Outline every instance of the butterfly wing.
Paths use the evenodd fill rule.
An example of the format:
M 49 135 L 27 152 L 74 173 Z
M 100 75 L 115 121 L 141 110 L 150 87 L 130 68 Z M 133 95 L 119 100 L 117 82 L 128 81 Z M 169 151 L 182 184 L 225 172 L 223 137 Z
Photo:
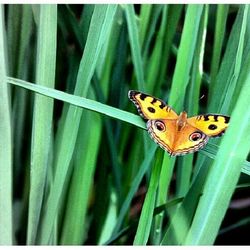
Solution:
M 173 111 L 171 107 L 167 106 L 163 101 L 147 94 L 138 91 L 130 90 L 128 94 L 129 99 L 134 103 L 137 108 L 139 113 L 143 118 L 148 120 L 151 119 L 177 119 L 178 115 Z
M 175 138 L 176 122 L 176 120 L 148 120 L 147 123 L 147 128 L 149 133 L 151 137 L 159 146 L 170 154 L 173 152 L 173 146 Z
M 220 136 L 224 133 L 229 124 L 230 117 L 222 115 L 214 114 L 207 114 L 205 115 L 200 115 L 188 118 L 187 121 L 188 124 L 200 130 L 207 135 L 211 137 L 215 137 Z
M 188 153 L 192 153 L 199 150 L 207 144 L 209 138 L 206 134 L 192 126 L 187 123 L 179 132 L 177 129 L 176 120 L 148 120 L 147 125 L 148 131 L 154 141 L 162 148 L 168 152 L 171 156 L 184 155 Z

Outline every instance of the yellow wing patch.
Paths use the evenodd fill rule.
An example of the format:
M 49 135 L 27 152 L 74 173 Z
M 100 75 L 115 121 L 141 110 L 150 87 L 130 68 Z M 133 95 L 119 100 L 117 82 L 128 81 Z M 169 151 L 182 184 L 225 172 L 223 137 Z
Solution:
M 230 117 L 222 115 L 214 114 L 208 114 L 204 115 L 201 115 L 192 117 L 187 119 L 187 121 L 191 126 L 195 127 L 200 130 L 207 135 L 211 137 L 215 137 L 220 136 L 224 133 L 229 124 L 229 121 Z
M 145 119 L 149 120 L 150 119 L 177 119 L 178 115 L 173 111 L 171 107 L 167 106 L 163 101 L 154 97 L 137 91 L 131 90 L 127 93 L 129 98 L 136 106 L 140 115 Z

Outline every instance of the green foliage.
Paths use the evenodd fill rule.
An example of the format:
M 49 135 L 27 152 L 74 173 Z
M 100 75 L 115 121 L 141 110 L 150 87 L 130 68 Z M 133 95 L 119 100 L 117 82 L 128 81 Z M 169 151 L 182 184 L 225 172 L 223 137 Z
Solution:
M 223 223 L 235 190 L 249 190 L 250 163 L 248 157 L 250 146 L 250 98 L 250 46 L 249 5 L 126 5 L 100 5 L 0 5 L 0 92 L 1 96 L 0 159 L 0 244 L 57 245 L 107 244 L 128 245 L 213 245 L 228 232 L 249 225 L 249 215 L 237 218 L 236 222 Z M 147 135 L 145 123 L 137 114 L 135 107 L 127 98 L 128 89 L 137 89 L 164 99 L 178 112 L 185 110 L 191 115 L 216 112 L 231 115 L 230 127 L 222 138 L 209 141 L 208 145 L 197 153 L 173 158 L 157 146 Z

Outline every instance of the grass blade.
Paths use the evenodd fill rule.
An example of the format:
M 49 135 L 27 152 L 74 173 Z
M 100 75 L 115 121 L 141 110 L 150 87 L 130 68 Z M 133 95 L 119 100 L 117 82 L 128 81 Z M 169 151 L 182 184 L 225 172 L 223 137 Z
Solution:
M 201 198 L 194 220 L 185 243 L 189 245 L 208 245 L 213 244 L 214 241 L 227 208 L 231 197 L 236 185 L 240 174 L 242 165 L 249 152 L 250 144 L 250 109 L 249 111 L 250 99 L 246 97 L 250 95 L 250 73 L 245 82 L 238 101 L 232 114 L 230 126 L 221 143 L 216 160 L 215 161 L 206 182 L 203 195 Z
M 168 194 L 168 192 L 171 180 L 173 173 L 175 163 L 175 159 L 170 158 L 168 154 L 165 154 L 163 160 L 160 178 L 159 183 L 159 188 L 156 206 L 160 206 L 166 202 Z M 164 216 L 164 212 L 159 213 L 155 218 L 153 232 L 154 245 L 159 245 L 161 241 L 162 233 L 162 228 Z
M 129 4 L 128 4 L 123 7 L 125 7 L 125 11 L 128 28 L 130 44 L 133 61 L 135 69 L 136 78 L 137 78 L 138 87 L 141 91 L 145 90 L 145 84 L 143 66 L 142 60 L 141 51 L 139 40 L 139 35 L 137 25 L 135 18 L 135 13 L 133 5 Z
M 203 187 L 209 168 L 208 164 L 204 164 L 198 173 L 195 179 L 187 193 L 184 198 L 180 206 L 175 210 L 173 214 L 170 214 L 170 223 L 164 236 L 162 240 L 161 245 L 182 245 L 188 233 L 199 199 L 201 195 L 201 191 Z
M 209 98 L 208 102 L 209 102 L 208 108 L 211 113 L 220 111 L 221 107 L 222 97 L 224 97 L 229 87 L 228 86 L 232 80 L 233 76 L 233 72 L 235 67 L 235 61 L 239 45 L 240 31 L 242 26 L 242 22 L 244 10 L 243 5 L 241 5 L 239 10 L 228 40 L 225 53 L 218 73 L 216 77 L 215 83 L 214 83 L 209 91 Z M 232 100 L 228 100 L 229 102 Z
M 29 204 L 28 225 L 27 244 L 35 244 L 41 209 L 44 193 L 45 184 L 49 162 L 49 155 L 51 148 L 52 125 L 53 107 L 53 100 L 38 94 L 35 98 L 33 122 L 32 135 L 31 156 L 30 189 Z M 37 59 L 37 68 L 36 81 L 40 83 L 41 85 L 53 88 L 55 79 L 56 52 L 57 6 L 55 5 L 41 5 L 40 12 Z
M 178 113 L 183 107 L 185 94 L 185 93 L 189 78 L 190 71 L 193 59 L 197 36 L 198 36 L 198 32 L 200 21 L 201 16 L 203 8 L 203 5 L 188 5 L 186 14 L 185 19 L 181 40 L 178 52 L 177 61 L 173 78 L 169 100 L 169 104 L 173 106 Z M 195 16 L 197 18 L 192 18 Z M 189 35 L 192 34 L 192 36 Z
M 70 106 L 67 113 L 64 126 L 61 142 L 59 148 L 56 166 L 55 180 L 51 188 L 51 192 L 48 198 L 47 209 L 47 213 L 45 214 L 41 230 L 41 238 L 39 243 L 44 244 L 48 244 L 50 240 L 54 222 L 59 208 L 60 199 L 72 156 L 74 149 L 79 127 L 82 111 L 76 107 Z M 93 73 L 100 53 L 103 45 L 106 41 L 108 32 L 111 27 L 117 6 L 115 5 L 96 5 L 92 18 L 89 31 L 89 35 L 87 39 L 85 48 L 79 68 L 75 92 L 76 95 L 86 96 Z
M 13 102 L 12 113 L 13 135 L 13 142 L 15 146 L 13 158 L 14 178 L 21 179 L 23 168 L 24 161 L 19 159 L 23 159 L 23 145 L 24 133 L 26 125 L 27 113 L 27 103 L 28 95 L 26 90 L 22 89 L 13 88 Z M 13 64 L 10 68 L 15 68 L 17 72 L 9 72 L 12 76 L 23 79 L 27 79 L 29 72 L 30 68 L 31 54 L 29 49 L 33 25 L 32 14 L 32 10 L 30 5 L 25 5 L 21 7 L 22 20 L 20 30 L 16 33 L 20 36 L 14 41 L 7 41 L 11 43 L 10 49 L 12 48 L 11 46 L 18 47 L 17 56 L 15 56 Z M 20 181 L 14 183 L 14 192 L 20 188 Z M 16 6 L 14 5 L 10 7 L 11 12 L 16 10 Z M 16 31 L 9 30 L 8 34 Z M 18 46 L 14 44 L 14 43 L 18 43 Z M 10 16 L 15 15 L 15 12 Z
M 13 245 L 12 210 L 12 159 L 11 124 L 10 114 L 11 114 L 9 95 L 9 88 L 6 81 L 6 62 L 5 47 L 4 43 L 5 39 L 4 16 L 4 8 L 2 4 L 0 6 L 0 52 L 1 56 L 0 63 L 0 103 L 1 101 L 0 110 L 1 123 L 0 132 L 0 137 L 1 141 L 0 148 L 0 222 L 0 245 Z
M 244 11 L 242 19 L 242 23 L 240 31 L 240 35 L 238 44 L 237 49 L 234 68 L 232 77 L 228 86 L 227 92 L 225 93 L 224 98 L 224 100 L 222 97 L 222 100 L 220 104 L 222 113 L 224 113 L 229 110 L 228 109 L 231 103 L 232 98 L 235 92 L 237 81 L 239 77 L 241 67 L 242 63 L 243 52 L 245 37 L 247 25 L 248 13 L 249 7 L 247 4 L 244 9 Z
M 94 171 L 95 171 L 100 140 L 101 132 L 101 127 L 102 123 L 98 114 L 92 113 L 85 111 L 82 119 L 78 142 L 77 143 L 76 157 L 73 175 L 71 181 L 67 202 L 66 211 L 63 222 L 62 228 L 63 228 L 61 237 L 60 244 L 65 245 L 80 245 L 84 240 L 86 232 L 85 233 L 86 225 L 86 218 L 87 208 L 89 203 Z M 86 127 L 86 122 L 93 125 L 90 127 Z
M 158 184 L 160 174 L 161 170 L 163 156 L 165 152 L 158 148 L 158 150 L 156 153 L 155 162 L 152 171 L 150 179 L 149 185 L 145 199 L 141 213 L 139 223 L 133 244 L 134 245 L 146 245 L 147 243 L 150 231 L 153 218 L 155 203 L 156 199 L 156 195 Z
M 132 183 L 131 182 L 131 187 L 126 197 L 119 213 L 116 226 L 114 229 L 111 237 L 112 237 L 119 231 L 122 224 L 124 218 L 127 212 L 127 210 L 129 207 L 133 197 L 136 191 L 137 190 L 142 179 L 149 167 L 155 153 L 155 151 L 157 147 L 156 145 L 152 145 L 149 152 L 150 152 L 147 156 L 143 161 Z
M 147 68 L 146 80 L 148 84 L 149 93 L 153 93 L 153 90 L 160 85 L 158 77 L 160 69 L 159 64 L 160 61 L 162 61 L 162 54 L 163 48 L 165 43 L 164 36 L 165 31 L 167 22 L 168 6 L 164 6 L 162 10 L 162 19 L 160 29 L 155 42 L 154 49 L 148 63 Z
M 247 217 L 243 219 L 239 221 L 238 221 L 235 223 L 222 229 L 219 231 L 219 235 L 221 235 L 231 231 L 232 230 L 237 229 L 239 227 L 243 226 L 247 224 L 250 224 L 250 217 Z
M 226 27 L 227 16 L 228 14 L 229 5 L 225 4 L 220 4 L 217 6 L 216 19 L 216 23 L 214 41 L 213 52 L 211 66 L 211 82 L 210 89 L 212 89 L 214 85 L 216 76 L 218 72 L 221 57 L 222 49 Z M 212 93 L 212 92 L 213 91 L 209 92 Z
M 17 86 L 19 86 L 36 92 L 37 93 L 56 99 L 60 100 L 73 105 L 84 108 L 101 113 L 114 118 L 124 121 L 128 122 L 141 128 L 146 129 L 145 124 L 139 116 L 107 105 L 100 103 L 99 102 L 82 97 L 74 95 L 68 94 L 64 92 L 53 89 L 48 88 L 37 84 L 33 84 L 26 81 L 24 81 L 17 79 L 8 77 L 8 82 Z

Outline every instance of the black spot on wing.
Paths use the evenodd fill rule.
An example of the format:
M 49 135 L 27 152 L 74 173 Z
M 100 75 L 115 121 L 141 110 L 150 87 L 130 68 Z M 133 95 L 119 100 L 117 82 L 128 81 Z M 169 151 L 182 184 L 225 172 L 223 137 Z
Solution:
M 216 121 L 217 123 L 218 119 L 218 115 L 213 115 L 214 119 L 214 121 Z
M 155 104 L 154 103 L 158 101 L 156 100 L 158 99 L 154 98 L 153 99 L 151 102 L 151 104 Z
M 161 101 L 161 105 L 159 106 L 162 110 L 166 105 L 165 103 Z
M 155 109 L 151 107 L 149 107 L 147 108 L 149 112 L 154 113 L 155 113 Z
M 210 124 L 208 127 L 208 129 L 213 130 L 217 129 L 217 126 L 214 124 Z
M 209 115 L 204 115 L 204 121 L 209 121 Z
M 141 93 L 139 97 L 140 97 L 141 100 L 146 100 L 144 99 L 148 96 L 146 95 L 142 93 Z
M 226 116 L 224 116 L 225 122 L 227 125 L 229 123 L 230 117 Z

